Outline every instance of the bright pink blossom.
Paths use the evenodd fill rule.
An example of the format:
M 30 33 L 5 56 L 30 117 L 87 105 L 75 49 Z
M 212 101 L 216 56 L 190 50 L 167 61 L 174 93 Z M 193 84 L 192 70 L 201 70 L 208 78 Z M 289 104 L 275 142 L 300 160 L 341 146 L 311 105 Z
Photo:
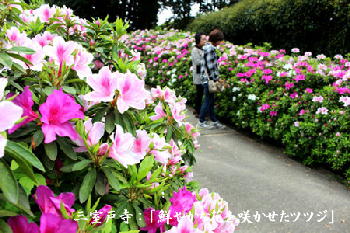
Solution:
M 145 227 L 140 228 L 140 230 L 145 231 L 146 231 L 149 233 L 156 233 L 158 229 L 159 229 L 161 233 L 164 232 L 165 232 L 165 221 L 163 221 L 159 218 L 160 214 L 160 210 L 155 210 L 152 208 L 148 208 L 144 210 L 144 218 L 146 225 Z
M 56 198 L 53 192 L 49 187 L 42 185 L 40 185 L 36 190 L 34 197 L 35 201 L 38 205 L 42 213 L 46 213 L 51 214 L 58 216 L 61 216 L 60 206 L 61 202 L 65 208 L 66 209 L 68 214 L 71 215 L 75 210 L 71 208 L 74 204 L 75 198 L 74 194 L 70 192 L 62 193 L 58 196 Z
M 32 99 L 32 92 L 30 91 L 28 86 L 26 86 L 21 94 L 15 97 L 13 101 L 16 105 L 21 107 L 23 109 L 23 113 L 21 117 L 25 118 L 23 121 L 18 124 L 17 124 L 8 131 L 10 134 L 17 130 L 17 129 L 38 118 L 38 116 L 32 109 L 32 107 L 34 103 Z
M 41 121 L 43 122 L 42 129 L 45 136 L 45 143 L 49 143 L 56 140 L 56 135 L 61 136 L 67 136 L 74 140 L 78 138 L 78 135 L 69 120 L 76 118 L 84 119 L 84 114 L 80 105 L 75 102 L 74 98 L 60 90 L 54 90 L 47 98 L 46 102 L 39 106 L 39 110 L 42 116 Z
M 98 212 L 98 216 L 94 219 L 91 219 L 90 224 L 94 224 L 95 227 L 100 226 L 104 223 L 109 213 L 112 209 L 112 206 L 110 205 L 104 205 L 102 208 L 97 211 Z M 92 222 L 96 221 L 99 223 L 94 223 Z
M 193 205 L 193 203 L 197 201 L 196 196 L 196 195 L 186 189 L 186 186 L 185 186 L 177 192 L 174 192 L 172 198 L 170 198 L 171 205 L 169 209 L 170 214 L 172 215 L 172 219 L 170 219 L 170 225 L 175 226 L 178 224 L 177 218 L 175 217 L 176 213 L 180 214 L 186 214 L 192 209 Z
M 39 227 L 34 223 L 29 223 L 27 218 L 24 216 L 16 216 L 14 217 L 10 217 L 7 222 L 11 229 L 13 233 L 39 233 Z
M 270 105 L 268 104 L 263 104 L 259 109 L 260 111 L 264 111 L 270 108 Z
M 41 216 L 40 221 L 40 233 L 76 233 L 78 229 L 78 223 L 75 221 L 71 219 L 65 219 L 60 216 L 48 213 L 45 213 Z

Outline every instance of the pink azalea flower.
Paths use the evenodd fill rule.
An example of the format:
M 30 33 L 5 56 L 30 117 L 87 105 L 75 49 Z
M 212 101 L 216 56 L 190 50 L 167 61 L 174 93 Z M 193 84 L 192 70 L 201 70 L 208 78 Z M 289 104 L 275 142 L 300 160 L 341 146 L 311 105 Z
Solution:
M 292 83 L 286 82 L 284 85 L 286 89 L 287 90 L 292 89 L 290 88 L 294 87 L 294 83 Z
M 261 112 L 266 110 L 270 108 L 270 105 L 268 104 L 263 104 L 259 109 Z
M 21 54 L 22 56 L 28 60 L 31 64 L 24 64 L 23 62 L 23 68 L 27 68 L 28 67 L 32 70 L 37 71 L 41 71 L 42 69 L 43 64 L 45 60 L 44 61 L 45 56 L 44 52 L 41 46 L 37 43 L 31 40 L 28 40 L 30 41 L 25 42 L 23 46 L 27 47 L 35 51 L 33 54 Z M 17 63 L 22 63 L 21 61 Z
M 158 229 L 159 229 L 161 233 L 165 232 L 165 221 L 161 221 L 159 218 L 160 214 L 160 210 L 155 210 L 152 208 L 148 208 L 144 210 L 144 218 L 146 225 L 145 227 L 140 228 L 140 230 L 145 231 L 146 231 L 149 233 L 156 233 Z
M 346 97 L 342 96 L 344 97 L 340 97 L 340 102 L 342 102 L 344 107 L 349 106 L 350 104 L 350 97 Z
M 74 63 L 72 69 L 76 71 L 79 78 L 83 78 L 88 77 L 91 75 L 91 70 L 89 66 L 88 65 L 92 62 L 93 58 L 93 56 L 92 54 L 87 52 L 86 50 L 81 47 L 78 51 L 76 55 L 74 57 Z
M 47 4 L 43 4 L 45 5 L 41 5 L 40 8 L 37 9 L 36 12 L 38 15 L 42 23 L 43 22 L 49 22 L 49 19 L 52 18 L 56 11 L 56 10 L 53 6 L 52 8 Z
M 101 139 L 104 134 L 105 130 L 105 124 L 102 122 L 98 122 L 92 123 L 92 121 L 90 117 L 88 120 L 84 122 L 84 125 L 85 131 L 87 135 L 87 143 L 90 147 L 91 146 L 98 144 L 100 139 Z M 75 143 L 80 147 L 73 149 L 77 152 L 85 152 L 88 150 L 87 149 L 83 140 L 80 136 L 79 139 L 75 140 Z M 103 151 L 105 149 L 104 147 Z
M 194 228 L 194 225 L 192 220 L 190 216 L 185 216 L 180 219 L 178 226 L 174 227 L 167 231 L 165 232 L 168 233 L 199 233 L 203 232 L 196 228 Z
M 146 105 L 145 102 L 147 98 L 147 92 L 144 87 L 144 80 L 138 79 L 136 75 L 132 73 L 128 73 L 124 74 L 120 73 L 116 73 L 117 79 L 117 89 L 119 93 L 117 101 L 117 107 L 120 113 L 123 113 L 129 109 L 130 107 L 141 110 L 145 108 Z
M 153 141 L 154 147 L 152 151 L 149 152 L 154 155 L 155 160 L 159 162 L 164 165 L 168 163 L 168 160 L 171 156 L 168 150 L 164 150 L 164 147 L 170 145 L 165 142 L 165 138 L 164 137 L 160 138 L 158 134 L 153 134 L 152 143 Z
M 13 128 L 15 126 L 15 122 L 19 120 L 20 119 L 23 112 L 23 109 L 20 107 L 11 102 L 7 101 L 0 101 L 0 120 L 1 118 L 0 125 L 0 132 Z M 4 156 L 4 150 L 7 143 L 7 139 L 3 136 L 0 133 L 0 158 Z
M 150 119 L 153 121 L 157 120 L 163 117 L 166 117 L 167 116 L 162 107 L 162 105 L 160 101 L 156 106 L 154 110 L 156 114 L 156 115 L 151 116 Z
M 263 74 L 270 74 L 274 72 L 270 69 L 265 69 L 267 70 L 263 70 Z
M 312 92 L 313 94 L 313 89 L 309 88 L 306 88 L 305 90 L 306 92 L 311 94 Z
M 24 120 L 18 124 L 17 124 L 8 131 L 10 134 L 17 130 L 17 129 L 38 118 L 38 116 L 32 109 L 32 107 L 34 103 L 32 99 L 32 92 L 30 91 L 28 86 L 27 85 L 24 89 L 24 91 L 19 95 L 14 98 L 13 103 L 19 106 L 23 109 L 23 113 L 21 117 L 23 117 L 26 119 Z
M 74 194 L 70 192 L 62 193 L 58 196 L 56 198 L 53 192 L 49 187 L 43 185 L 39 185 L 41 186 L 38 186 L 34 195 L 35 202 L 37 203 L 42 213 L 46 213 L 55 215 L 57 216 L 61 216 L 60 205 L 61 201 L 70 216 L 75 210 L 70 208 L 74 205 L 75 198 Z
M 322 103 L 324 98 L 321 96 L 317 96 L 313 97 L 312 101 L 314 102 L 318 102 Z
M 267 84 L 274 78 L 272 76 L 268 75 L 264 75 L 262 78 L 263 81 L 264 79 L 266 84 Z
M 99 222 L 100 223 L 92 223 L 94 220 L 95 219 L 91 219 L 90 224 L 94 224 L 95 227 L 101 226 L 105 221 L 109 213 L 112 209 L 112 206 L 110 205 L 107 205 L 103 206 L 100 210 L 99 208 L 98 213 L 99 213 L 95 220 Z
M 84 100 L 97 102 L 98 101 L 109 102 L 113 100 L 118 83 L 117 78 L 109 69 L 108 66 L 104 66 L 99 72 L 98 74 L 91 74 L 93 75 L 87 78 L 87 82 L 93 89 L 93 91 L 84 96 Z
M 28 39 L 27 35 L 23 31 L 22 33 L 15 27 L 11 27 L 10 29 L 6 31 L 7 38 L 16 45 L 19 46 L 23 45 L 26 40 Z
M 13 217 L 10 217 L 7 222 L 10 227 L 11 228 L 13 233 L 39 233 L 39 227 L 34 223 L 29 223 L 27 218 L 24 216 L 17 216 Z
M 40 233 L 76 233 L 78 229 L 78 224 L 76 221 L 69 219 L 64 219 L 60 216 L 48 213 L 45 213 L 41 216 L 40 221 Z
M 53 39 L 53 45 L 44 47 L 44 50 L 45 54 L 49 56 L 51 60 L 55 61 L 55 63 L 61 67 L 63 63 L 64 63 L 69 66 L 74 64 L 74 58 L 72 55 L 73 51 L 76 49 L 77 45 L 76 43 L 71 41 L 65 42 L 63 38 L 58 36 Z
M 296 76 L 294 79 L 296 82 L 300 81 L 305 80 L 305 75 L 301 74 L 297 75 Z
M 186 110 L 186 105 L 184 103 L 180 102 L 175 102 L 177 103 L 171 104 L 169 105 L 172 113 L 172 117 L 173 117 L 175 121 L 179 123 L 183 121 L 183 119 L 187 116 L 184 113 L 185 108 Z
M 270 111 L 270 116 L 277 116 L 277 111 Z
M 177 192 L 174 192 L 172 198 L 170 198 L 170 202 L 172 203 L 169 209 L 169 211 L 172 216 L 173 217 L 169 220 L 170 225 L 174 226 L 178 225 L 178 221 L 176 217 L 175 218 L 176 214 L 182 213 L 183 215 L 188 213 L 192 208 L 193 207 L 193 203 L 197 201 L 196 196 L 196 195 L 186 189 L 186 186 L 185 186 Z
M 320 108 L 318 108 L 316 112 L 316 114 L 318 114 L 327 115 L 328 113 L 328 109 L 324 107 Z
M 148 153 L 149 149 L 149 144 L 150 146 L 151 140 L 149 136 L 148 136 L 146 131 L 144 130 L 137 130 L 137 136 L 134 142 L 133 151 L 135 153 L 140 154 L 144 156 Z
M 48 96 L 46 102 L 40 105 L 39 110 L 42 116 L 41 121 L 43 122 L 42 129 L 45 136 L 45 143 L 49 143 L 56 140 L 56 135 L 61 136 L 67 136 L 74 140 L 78 138 L 78 135 L 69 121 L 74 118 L 84 119 L 84 114 L 81 109 L 81 106 L 75 102 L 74 98 L 60 90 L 54 90 L 53 93 Z
M 38 43 L 41 47 L 44 47 L 50 43 L 56 36 L 47 31 L 46 30 L 43 34 L 39 34 L 34 37 L 33 40 L 34 41 Z
M 115 135 L 114 139 L 112 134 L 112 140 L 113 140 L 111 148 L 110 146 L 109 156 L 112 158 L 116 160 L 126 167 L 129 165 L 137 164 L 138 163 L 144 158 L 144 154 L 139 153 L 135 153 L 133 152 L 134 148 L 133 148 L 135 140 L 135 139 L 129 132 L 125 133 L 123 131 L 122 127 L 119 125 L 117 125 Z
M 298 93 L 296 92 L 295 92 L 291 94 L 290 93 L 290 97 L 293 99 L 298 97 Z
M 307 112 L 303 109 L 301 111 L 300 109 L 299 115 L 303 115 Z
M 176 97 L 175 92 L 167 87 L 163 90 L 159 87 L 155 88 L 151 88 L 151 95 L 153 99 L 158 98 L 162 100 L 164 100 L 169 103 L 174 103 L 176 99 Z

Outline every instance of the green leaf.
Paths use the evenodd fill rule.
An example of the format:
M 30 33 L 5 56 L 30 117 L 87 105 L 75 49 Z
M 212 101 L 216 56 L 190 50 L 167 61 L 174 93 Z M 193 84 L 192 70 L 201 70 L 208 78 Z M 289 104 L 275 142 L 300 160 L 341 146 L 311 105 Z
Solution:
M 19 168 L 19 167 L 18 163 L 14 160 L 12 160 L 11 163 L 10 169 L 13 171 Z
M 1 64 L 10 68 L 11 68 L 11 67 L 13 63 L 12 59 L 11 58 L 8 54 L 4 53 L 0 53 L 0 62 Z
M 74 164 L 73 163 L 72 171 L 77 171 L 82 170 L 87 167 L 91 162 L 92 164 L 92 161 L 90 160 L 83 160 L 78 162 Z
M 167 129 L 166 142 L 170 142 L 170 141 L 172 138 L 172 133 L 173 129 L 172 126 L 168 126 Z
M 4 162 L 0 161 L 0 169 L 1 173 L 0 178 L 0 188 L 3 192 L 4 195 L 6 199 L 13 203 L 17 203 L 18 202 L 19 194 L 19 189 L 18 184 L 11 170 L 10 169 Z
M 63 201 L 60 201 L 60 211 L 62 215 L 65 219 L 70 219 L 70 218 L 66 209 L 64 206 L 64 205 Z
M 106 194 L 106 187 L 107 183 L 105 179 L 105 175 L 104 177 L 103 173 L 99 173 L 97 176 L 96 182 L 95 185 L 95 189 L 98 194 L 102 196 Z
M 86 175 L 83 180 L 82 184 L 79 191 L 79 199 L 81 203 L 85 202 L 90 194 L 94 186 L 96 179 L 96 169 L 94 168 L 92 168 Z
M 2 219 L 0 219 L 0 229 L 2 230 L 1 233 L 12 233 L 12 231 L 8 224 Z M 11 216 L 15 216 L 13 215 L 8 215 Z M 5 214 L 4 216 L 6 216 Z
M 114 131 L 115 127 L 115 116 L 114 111 L 112 111 L 108 113 L 105 120 L 105 126 L 106 132 L 110 133 Z
M 145 177 L 152 168 L 153 166 L 154 160 L 153 156 L 146 156 L 144 160 L 141 163 L 138 172 L 137 176 L 137 180 L 139 181 Z
M 35 144 L 35 146 L 39 146 L 42 142 L 44 138 L 44 136 L 42 132 L 42 130 L 39 130 L 35 132 L 33 136 L 33 140 Z
M 64 86 L 63 85 L 63 90 L 67 93 L 75 95 L 77 93 L 75 88 L 74 87 Z
M 27 177 L 21 177 L 19 180 L 19 182 L 22 186 L 24 190 L 27 195 L 31 195 L 30 194 L 35 184 L 35 182 Z
M 135 211 L 136 216 L 135 214 L 136 221 L 139 227 L 143 227 L 146 226 L 144 219 L 143 211 L 141 210 L 137 204 L 138 203 L 133 202 L 132 205 L 133 203 L 133 207 Z
M 108 181 L 112 188 L 116 190 L 117 191 L 121 190 L 120 189 L 120 185 L 113 171 L 113 169 L 105 167 L 103 167 L 102 170 L 107 178 Z
M 5 149 L 6 152 L 10 154 L 15 155 L 22 158 L 33 166 L 44 172 L 45 172 L 45 170 L 42 164 L 38 158 L 29 150 L 22 145 L 18 143 L 13 142 L 9 140 L 8 139 Z
M 72 145 L 69 143 L 63 138 L 59 138 L 56 140 L 59 145 L 60 149 L 71 159 L 73 160 L 77 160 L 77 155 L 75 151 L 73 149 L 73 145 Z
M 28 215 L 33 216 L 33 213 L 31 212 L 29 203 L 28 198 L 24 191 L 20 186 L 19 189 L 18 203 L 12 203 L 14 204 L 19 208 L 26 212 Z
M 50 142 L 52 143 L 44 144 L 44 146 L 46 154 L 50 160 L 55 161 L 57 156 L 57 146 L 55 142 Z
M 0 210 L 0 216 L 10 217 L 11 216 L 17 216 L 18 214 L 18 213 L 7 210 Z M 0 225 L 0 229 L 2 229 L 1 226 L 1 222 Z
M 34 50 L 26 47 L 21 46 L 15 46 L 17 47 L 12 47 L 12 48 L 8 50 L 10 51 L 19 52 L 27 54 L 34 54 L 35 52 Z
M 27 64 L 33 65 L 32 64 L 29 60 L 22 56 L 18 54 L 14 53 L 7 53 L 9 56 L 19 60 Z M 21 67 L 23 66 L 18 65 L 17 63 L 13 63 L 14 66 L 16 64 Z M 20 70 L 24 69 L 22 68 L 22 69 L 18 67 L 16 67 Z

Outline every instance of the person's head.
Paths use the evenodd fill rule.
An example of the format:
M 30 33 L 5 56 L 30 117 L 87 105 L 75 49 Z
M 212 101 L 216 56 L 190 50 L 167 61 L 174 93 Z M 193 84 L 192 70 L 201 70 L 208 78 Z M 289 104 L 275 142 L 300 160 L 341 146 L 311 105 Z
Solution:
M 209 37 L 209 42 L 210 42 L 215 46 L 220 44 L 224 39 L 224 35 L 222 31 L 218 29 L 214 29 L 210 32 Z
M 204 46 L 207 40 L 206 37 L 207 36 L 201 33 L 197 33 L 195 36 L 195 39 L 196 47 L 201 48 Z

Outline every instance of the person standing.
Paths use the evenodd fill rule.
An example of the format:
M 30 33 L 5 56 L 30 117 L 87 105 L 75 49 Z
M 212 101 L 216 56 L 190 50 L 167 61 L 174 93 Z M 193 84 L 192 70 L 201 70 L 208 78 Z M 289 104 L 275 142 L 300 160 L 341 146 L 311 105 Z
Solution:
M 215 99 L 214 93 L 209 92 L 208 84 L 208 80 L 214 80 L 214 82 L 217 82 L 219 78 L 218 60 L 218 56 L 216 52 L 216 46 L 220 45 L 224 41 L 224 36 L 223 32 L 218 29 L 215 29 L 210 32 L 209 37 L 209 42 L 203 46 L 203 57 L 201 61 L 201 80 L 203 88 L 204 96 L 204 100 L 201 107 L 200 112 L 199 127 L 204 128 L 210 129 L 215 127 L 216 128 L 223 129 L 225 126 L 220 123 L 217 119 L 215 115 L 214 109 Z M 210 120 L 214 123 L 210 124 L 205 121 L 206 114 L 209 114 Z
M 199 33 L 198 32 L 195 36 L 195 47 L 193 48 L 191 53 L 192 61 L 193 67 L 192 65 L 193 77 L 193 82 L 196 87 L 196 90 L 194 102 L 195 108 L 194 115 L 198 118 L 199 116 L 202 103 L 203 95 L 203 86 L 202 84 L 200 75 L 201 71 L 201 63 L 203 56 L 203 52 L 202 47 L 206 44 L 207 40 L 206 35 Z

